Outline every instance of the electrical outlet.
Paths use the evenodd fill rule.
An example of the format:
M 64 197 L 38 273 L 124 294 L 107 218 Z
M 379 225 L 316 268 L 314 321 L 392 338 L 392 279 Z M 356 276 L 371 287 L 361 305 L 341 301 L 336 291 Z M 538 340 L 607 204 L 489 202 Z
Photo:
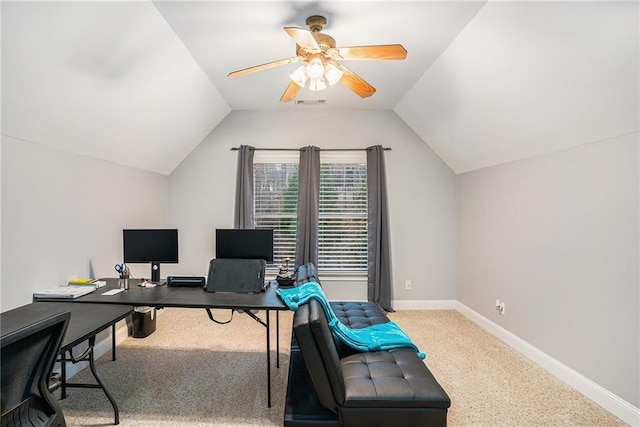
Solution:
M 407 291 L 410 291 L 412 288 L 412 284 L 411 280 L 405 280 L 405 288 L 403 288 Z
M 501 302 L 500 299 L 496 299 L 495 302 L 495 309 L 499 311 L 500 309 Z
M 505 303 L 503 302 L 501 302 L 499 309 L 499 314 L 501 315 L 505 315 Z

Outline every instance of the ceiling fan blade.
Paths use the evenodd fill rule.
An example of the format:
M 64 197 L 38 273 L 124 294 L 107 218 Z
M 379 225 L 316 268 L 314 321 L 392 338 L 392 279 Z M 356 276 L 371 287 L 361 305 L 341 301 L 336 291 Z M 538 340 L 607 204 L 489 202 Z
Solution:
M 310 31 L 309 30 L 293 27 L 284 27 L 285 32 L 288 32 L 289 36 L 293 38 L 297 44 L 306 50 L 311 52 L 316 53 L 321 51 L 320 47 Z
M 272 68 L 279 66 L 297 62 L 304 59 L 300 57 L 293 57 L 270 62 L 240 70 L 234 71 L 228 74 L 227 78 L 232 78 Z
M 342 47 L 338 48 L 341 57 L 346 60 L 405 60 L 408 51 L 400 44 L 391 44 L 389 45 L 354 46 L 352 47 Z
M 289 102 L 294 100 L 301 89 L 301 87 L 295 83 L 296 82 L 291 81 L 280 99 L 280 102 Z
M 363 98 L 369 97 L 375 93 L 376 89 L 360 77 L 343 65 L 336 62 L 336 65 L 342 70 L 344 74 L 340 80 L 340 82 L 346 86 L 358 95 Z

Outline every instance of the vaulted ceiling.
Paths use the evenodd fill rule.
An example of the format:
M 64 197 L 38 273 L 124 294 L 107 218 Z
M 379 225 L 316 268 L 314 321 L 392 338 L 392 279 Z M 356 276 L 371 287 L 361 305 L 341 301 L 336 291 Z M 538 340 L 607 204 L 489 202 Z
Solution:
M 231 71 L 295 56 L 295 43 L 283 30 L 283 26 L 305 27 L 306 17 L 319 14 L 328 18 L 324 32 L 334 36 L 338 46 L 400 43 L 409 51 L 405 61 L 346 61 L 342 62 L 378 90 L 371 98 L 360 98 L 340 83 L 319 93 L 303 89 L 297 98 L 327 101 L 321 108 L 394 110 L 456 173 L 460 173 L 639 131 L 639 9 L 637 1 L 602 2 L 472 1 L 341 1 L 305 2 L 275 1 L 196 1 L 20 2 L 2 1 L 2 134 L 168 175 L 231 110 L 288 110 L 305 107 L 278 102 L 297 64 L 289 64 L 233 79 L 225 77 Z

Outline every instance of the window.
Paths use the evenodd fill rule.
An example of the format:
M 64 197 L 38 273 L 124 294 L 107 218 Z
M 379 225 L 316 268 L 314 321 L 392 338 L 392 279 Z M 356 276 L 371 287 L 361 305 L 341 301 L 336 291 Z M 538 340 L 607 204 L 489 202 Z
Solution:
M 366 179 L 366 152 L 321 152 L 321 159 L 319 210 L 319 253 L 318 268 L 324 272 L 349 273 L 367 273 L 367 202 Z M 274 264 L 279 265 L 285 257 L 295 258 L 298 181 L 298 152 L 282 152 L 256 151 L 254 157 L 254 218 L 256 228 L 274 228 Z

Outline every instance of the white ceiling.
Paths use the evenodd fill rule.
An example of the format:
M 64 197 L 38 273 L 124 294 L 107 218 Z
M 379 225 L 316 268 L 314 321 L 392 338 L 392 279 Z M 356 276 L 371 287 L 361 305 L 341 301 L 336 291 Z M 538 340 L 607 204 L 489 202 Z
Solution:
M 287 26 L 304 27 L 306 17 L 319 13 L 329 20 L 324 31 L 335 38 L 338 46 L 402 43 L 408 52 L 406 61 L 347 61 L 343 63 L 378 89 L 371 98 L 362 99 L 340 84 L 321 92 L 300 91 L 299 99 L 327 99 L 325 108 L 394 110 L 457 174 L 463 172 L 639 131 L 638 106 L 639 11 L 637 1 L 607 2 L 362 1 L 284 2 L 260 1 L 2 2 L 2 134 L 168 175 L 232 109 L 279 110 L 302 108 L 278 102 L 296 63 L 232 79 L 225 77 L 231 71 L 295 55 L 295 43 L 281 28 Z
M 395 109 L 407 124 L 457 173 L 468 171 L 560 150 L 578 145 L 603 140 L 639 131 L 639 2 L 570 2 L 490 2 L 485 5 L 436 62 L 421 78 Z
M 484 2 L 459 2 L 451 3 L 427 2 L 309 2 L 303 3 L 281 2 L 174 2 L 162 1 L 156 3 L 158 10 L 233 109 L 254 110 L 281 108 L 294 108 L 294 103 L 280 103 L 279 99 L 289 83 L 289 76 L 300 64 L 291 64 L 232 79 L 226 77 L 229 72 L 276 60 L 295 57 L 295 43 L 282 28 L 288 26 L 306 28 L 305 21 L 308 16 L 320 14 L 328 19 L 323 31 L 336 39 L 337 46 L 350 46 L 401 43 L 409 52 L 405 61 L 343 61 L 344 64 L 375 87 L 378 91 L 371 97 L 362 99 L 340 84 L 316 93 L 305 89 L 299 93 L 298 99 L 325 99 L 331 108 L 392 109 L 442 53 L 482 6 Z

